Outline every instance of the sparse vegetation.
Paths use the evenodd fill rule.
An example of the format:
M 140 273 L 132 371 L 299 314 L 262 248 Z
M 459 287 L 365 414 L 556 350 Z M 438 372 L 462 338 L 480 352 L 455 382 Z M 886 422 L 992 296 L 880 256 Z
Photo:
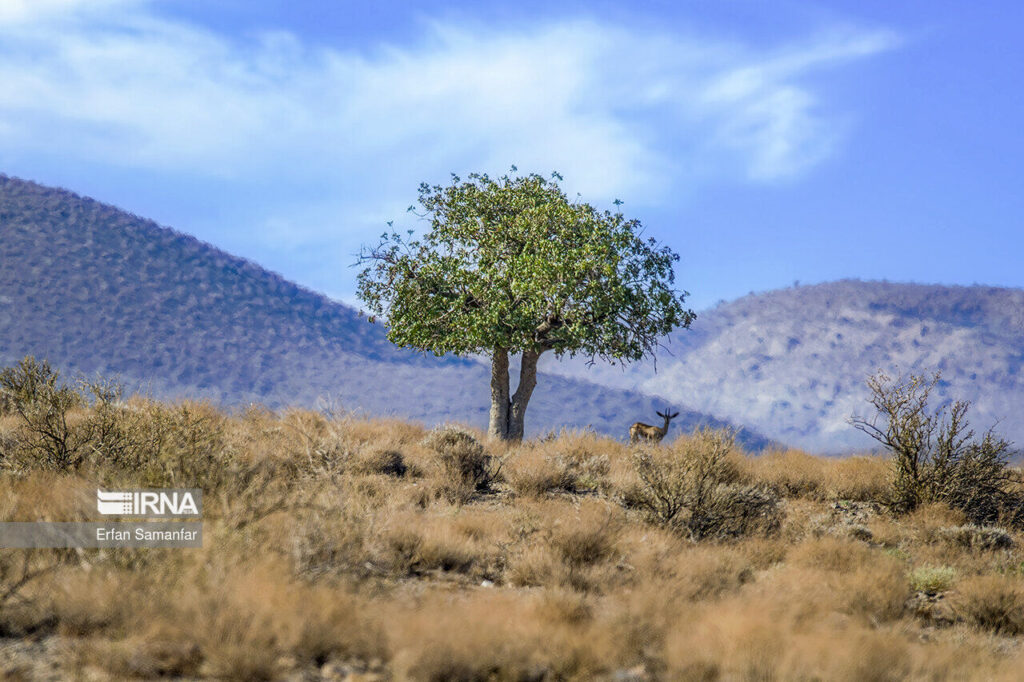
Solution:
M 1024 522 L 1024 497 L 1021 493 L 1018 478 L 1008 466 L 1011 444 L 990 430 L 977 440 L 967 418 L 970 403 L 957 400 L 950 405 L 931 409 L 928 404 L 932 391 L 940 379 L 939 373 L 929 377 L 921 375 L 893 378 L 883 373 L 869 377 L 870 401 L 877 414 L 872 418 L 854 417 L 850 423 L 883 445 L 891 453 L 893 468 L 891 496 L 886 503 L 897 513 L 910 512 L 927 503 L 940 502 L 963 512 L 972 523 L 989 524 L 1002 520 L 1012 523 Z
M 659 524 L 682 530 L 693 539 L 735 537 L 756 531 L 771 532 L 777 528 L 779 521 L 778 498 L 765 487 L 737 484 L 739 476 L 733 454 L 735 435 L 730 431 L 701 429 L 688 438 L 679 439 L 673 448 L 667 451 L 655 448 L 641 450 L 634 454 L 634 463 L 641 485 L 635 490 L 631 502 L 646 510 Z
M 203 486 L 205 547 L 194 550 L 0 550 L 0 608 L 0 675 L 29 677 L 42 659 L 56 666 L 62 678 L 326 679 L 352 677 L 395 679 L 1015 679 L 1024 657 L 1014 639 L 1024 633 L 1018 529 L 969 525 L 964 511 L 935 501 L 895 517 L 877 502 L 888 493 L 885 460 L 865 456 L 851 463 L 785 450 L 756 458 L 737 449 L 729 432 L 705 430 L 639 449 L 583 431 L 515 445 L 485 440 L 480 432 L 454 427 L 428 431 L 405 422 L 254 408 L 231 414 L 197 403 L 164 404 L 135 397 L 104 399 L 82 393 L 82 402 L 68 411 L 69 428 L 98 423 L 78 468 L 54 469 L 43 451 L 25 448 L 25 422 L 15 414 L 0 418 L 0 456 L 8 465 L 0 473 L 0 519 L 78 520 L 91 518 L 99 484 Z M 38 647 L 23 655 L 6 646 L 14 642 Z

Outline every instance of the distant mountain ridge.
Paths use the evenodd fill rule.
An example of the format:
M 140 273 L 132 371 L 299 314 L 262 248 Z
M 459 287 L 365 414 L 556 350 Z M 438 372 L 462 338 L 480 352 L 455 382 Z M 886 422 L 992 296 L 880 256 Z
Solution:
M 489 403 L 489 370 L 473 360 L 451 357 L 437 358 L 401 349 L 388 342 L 380 325 L 371 325 L 353 309 L 297 285 L 246 260 L 229 255 L 188 235 L 74 193 L 0 175 L 0 364 L 8 365 L 31 353 L 66 371 L 118 375 L 131 388 L 139 387 L 158 397 L 195 396 L 229 405 L 260 402 L 273 406 L 316 406 L 325 400 L 372 415 L 390 415 L 436 423 L 453 420 L 485 427 Z M 542 376 L 527 416 L 528 433 L 535 434 L 562 427 L 586 427 L 623 438 L 631 421 L 653 418 L 654 410 L 664 408 L 664 399 L 555 376 Z M 677 423 L 683 430 L 699 423 L 722 423 L 686 409 Z M 744 436 L 748 447 L 759 448 L 768 441 L 749 429 Z
M 774 439 L 815 451 L 841 452 L 868 447 L 874 443 L 846 424 L 852 414 L 869 414 L 865 378 L 879 368 L 890 373 L 942 371 L 935 402 L 964 398 L 973 401 L 971 423 L 979 433 L 997 424 L 1000 433 L 1024 445 L 1024 290 L 978 286 L 948 286 L 847 280 L 753 294 L 700 313 L 691 330 L 674 334 L 666 343 L 671 352 L 659 355 L 657 374 L 647 364 L 623 371 L 608 367 L 586 368 L 577 363 L 547 364 L 541 368 L 611 386 L 658 394 L 719 417 L 747 424 Z

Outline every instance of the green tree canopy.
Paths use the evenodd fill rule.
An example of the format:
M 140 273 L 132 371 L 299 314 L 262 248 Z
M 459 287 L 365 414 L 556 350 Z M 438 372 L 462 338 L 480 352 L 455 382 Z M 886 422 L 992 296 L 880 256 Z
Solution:
M 544 352 L 595 357 L 614 362 L 629 362 L 654 352 L 659 338 L 676 328 L 689 326 L 695 314 L 684 306 L 686 293 L 675 290 L 673 266 L 679 256 L 651 238 L 644 239 L 640 222 L 619 212 L 601 211 L 588 204 L 569 200 L 557 182 L 561 177 L 554 173 L 551 180 L 536 174 L 493 179 L 485 174 L 471 174 L 465 182 L 455 175 L 448 186 L 422 184 L 419 189 L 419 211 L 412 205 L 409 210 L 428 222 L 429 228 L 419 239 L 393 231 L 383 234 L 378 246 L 362 249 L 358 293 L 373 316 L 385 317 L 391 342 L 439 354 L 488 353 L 493 359 L 491 434 L 509 438 L 522 437 L 522 417 L 533 385 L 515 395 L 525 399 L 517 408 L 516 397 L 508 398 L 508 353 L 523 355 L 520 390 L 535 382 L 536 359 Z M 503 430 L 495 423 L 496 413 L 508 411 Z M 494 391 L 503 371 L 506 390 Z

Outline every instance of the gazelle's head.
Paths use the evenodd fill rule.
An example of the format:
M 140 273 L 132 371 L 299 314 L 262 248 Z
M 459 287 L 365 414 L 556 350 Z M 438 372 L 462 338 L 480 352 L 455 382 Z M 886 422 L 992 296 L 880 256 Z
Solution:
M 673 419 L 679 416 L 679 412 L 671 413 L 668 409 L 664 413 L 659 411 L 655 413 L 666 420 L 666 425 Z

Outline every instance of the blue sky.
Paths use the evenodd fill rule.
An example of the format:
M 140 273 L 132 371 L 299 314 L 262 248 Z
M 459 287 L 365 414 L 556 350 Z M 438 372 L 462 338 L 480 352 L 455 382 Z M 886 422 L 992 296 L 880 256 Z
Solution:
M 560 171 L 570 191 L 603 208 L 619 197 L 626 212 L 683 255 L 677 279 L 698 309 L 754 291 L 848 277 L 962 284 L 1024 285 L 1024 193 L 1021 7 L 1015 3 L 772 2 L 737 0 L 674 2 L 364 3 L 258 0 L 0 0 L 0 172 L 72 189 L 200 237 L 337 298 L 352 301 L 354 254 L 392 219 L 404 227 L 419 181 L 445 182 L 450 172 Z

